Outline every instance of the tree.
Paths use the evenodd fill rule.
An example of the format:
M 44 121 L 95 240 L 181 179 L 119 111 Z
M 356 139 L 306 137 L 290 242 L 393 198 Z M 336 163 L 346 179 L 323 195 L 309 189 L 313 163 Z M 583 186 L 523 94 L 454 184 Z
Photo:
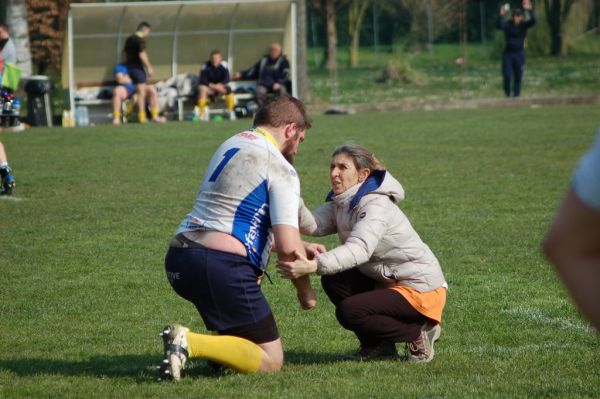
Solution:
M 547 18 L 548 25 L 550 29 L 551 37 L 550 54 L 556 56 L 561 56 L 566 54 L 566 49 L 564 37 L 566 23 L 573 4 L 579 0 L 544 0 L 544 6 Z
M 463 8 L 463 4 L 461 0 L 401 0 L 400 2 L 405 9 L 410 13 L 410 30 L 407 45 L 408 47 L 418 49 L 422 47 L 423 43 L 427 43 L 431 45 L 435 39 L 445 34 L 449 31 L 456 29 L 460 13 Z
M 297 25 L 297 43 L 298 49 L 297 53 L 298 83 L 298 90 L 299 98 L 306 103 L 311 101 L 311 98 L 308 81 L 307 64 L 307 17 L 306 0 L 298 0 Z
M 358 66 L 358 57 L 360 30 L 365 13 L 370 2 L 370 0 L 351 0 L 348 13 L 348 23 L 349 33 L 351 37 L 351 42 L 349 52 L 349 66 L 354 67 Z
M 327 45 L 325 53 L 325 67 L 329 70 L 333 70 L 337 68 L 337 40 L 336 17 L 336 0 L 315 0 L 314 4 L 316 9 L 324 13 L 326 22 L 327 41 Z
M 9 0 L 5 3 L 6 11 L 6 22 L 10 29 L 10 33 L 11 37 L 14 42 L 17 53 L 17 66 L 21 68 L 23 77 L 27 77 L 31 75 L 32 70 L 28 28 L 27 15 L 25 0 Z
M 43 74 L 49 66 L 59 70 L 61 63 L 61 53 L 63 42 L 64 28 L 69 0 L 27 0 L 27 15 L 29 26 L 29 34 L 31 42 L 31 53 L 33 61 L 37 64 L 38 69 L 38 73 Z

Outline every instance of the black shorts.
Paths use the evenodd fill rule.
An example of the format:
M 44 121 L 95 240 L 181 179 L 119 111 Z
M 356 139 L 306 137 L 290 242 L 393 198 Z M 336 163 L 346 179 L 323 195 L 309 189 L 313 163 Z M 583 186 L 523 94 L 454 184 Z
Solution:
M 278 330 L 269 305 L 257 282 L 259 272 L 244 257 L 202 247 L 175 248 L 170 247 L 166 255 L 165 266 L 168 280 L 177 294 L 195 305 L 207 328 L 212 331 L 217 331 L 221 334 L 238 336 L 259 344 L 273 341 L 279 338 Z
M 143 84 L 147 82 L 147 78 L 146 73 L 142 65 L 127 65 L 127 72 L 131 79 L 134 84 Z

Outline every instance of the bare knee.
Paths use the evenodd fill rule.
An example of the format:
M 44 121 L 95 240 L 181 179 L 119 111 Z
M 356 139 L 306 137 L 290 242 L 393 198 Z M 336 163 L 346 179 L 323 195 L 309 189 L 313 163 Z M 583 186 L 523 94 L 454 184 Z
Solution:
M 277 338 L 277 340 L 259 345 L 264 352 L 262 360 L 258 371 L 264 373 L 271 373 L 275 372 L 280 371 L 283 365 L 284 359 L 283 349 L 281 344 L 281 340 Z

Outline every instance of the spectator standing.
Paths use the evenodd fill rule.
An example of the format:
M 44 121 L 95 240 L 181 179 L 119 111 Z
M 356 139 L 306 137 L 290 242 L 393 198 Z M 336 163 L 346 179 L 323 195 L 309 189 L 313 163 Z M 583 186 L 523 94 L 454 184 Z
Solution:
M 524 44 L 528 29 L 535 25 L 537 20 L 530 0 L 524 0 L 522 5 L 523 9 L 517 8 L 512 11 L 512 20 L 508 21 L 504 18 L 509 8 L 505 5 L 501 6 L 500 11 L 500 16 L 497 23 L 497 29 L 504 31 L 505 37 L 505 48 L 503 53 L 502 64 L 503 83 L 504 91 L 507 97 L 511 97 L 511 79 L 513 82 L 513 87 L 512 94 L 515 98 L 520 96 L 521 86 L 525 65 L 525 57 Z M 523 10 L 528 11 L 530 17 L 525 20 L 523 18 Z
M 139 122 L 143 123 L 147 122 L 146 112 L 145 111 L 147 78 L 153 76 L 153 69 L 148 55 L 146 51 L 146 39 L 149 35 L 151 30 L 150 24 L 146 22 L 141 22 L 138 26 L 135 33 L 128 37 L 124 46 L 124 58 L 128 73 L 134 85 L 138 94 L 137 98 L 138 114 Z M 158 116 L 158 109 L 154 109 L 152 117 Z

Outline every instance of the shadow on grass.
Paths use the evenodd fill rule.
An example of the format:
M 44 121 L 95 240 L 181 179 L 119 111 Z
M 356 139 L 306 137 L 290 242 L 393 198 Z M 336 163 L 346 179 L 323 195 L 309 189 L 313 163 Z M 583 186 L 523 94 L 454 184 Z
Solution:
M 129 378 L 139 382 L 147 382 L 158 381 L 158 373 L 156 366 L 160 364 L 162 357 L 151 355 L 120 355 L 116 356 L 94 356 L 86 360 L 64 360 L 35 358 L 9 359 L 0 359 L 0 369 L 12 372 L 20 376 L 58 375 L 63 376 L 83 376 L 99 378 Z M 190 365 L 188 375 L 219 378 L 218 373 L 204 362 L 192 361 Z
M 148 382 L 157 381 L 158 375 L 156 368 L 163 358 L 153 355 L 117 355 L 115 356 L 94 356 L 86 360 L 66 360 L 35 358 L 7 359 L 0 359 L 0 370 L 5 370 L 23 376 L 57 375 L 64 376 L 84 376 L 96 378 L 128 378 L 140 382 Z M 289 351 L 285 354 L 287 364 L 305 365 L 335 363 L 342 361 L 342 355 L 333 353 L 316 353 Z M 192 359 L 186 367 L 186 375 L 190 377 L 219 378 L 233 372 L 212 366 L 202 360 Z

